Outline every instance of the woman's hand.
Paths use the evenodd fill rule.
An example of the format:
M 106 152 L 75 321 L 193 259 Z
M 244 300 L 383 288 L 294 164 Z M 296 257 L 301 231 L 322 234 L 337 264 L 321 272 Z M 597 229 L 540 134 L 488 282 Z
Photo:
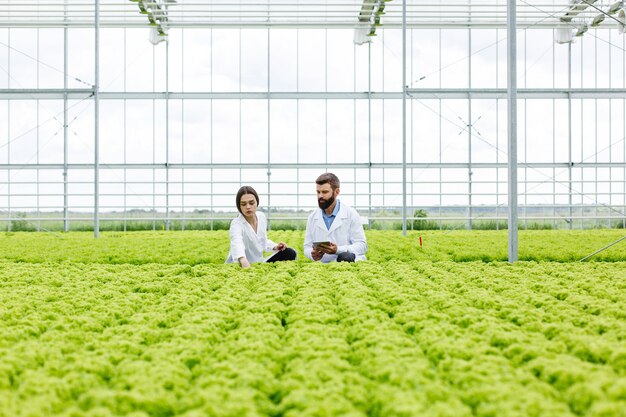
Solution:
M 275 251 L 282 251 L 286 249 L 287 249 L 287 244 L 284 242 L 277 243 L 279 244 L 272 249 Z
M 245 269 L 250 267 L 250 264 L 246 257 L 241 256 L 238 260 L 240 264 L 241 267 Z

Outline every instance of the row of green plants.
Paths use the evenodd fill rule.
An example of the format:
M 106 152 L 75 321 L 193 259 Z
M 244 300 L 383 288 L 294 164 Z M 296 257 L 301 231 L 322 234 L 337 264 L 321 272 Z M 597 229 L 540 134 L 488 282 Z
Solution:
M 371 416 L 484 417 L 620 417 L 626 409 L 626 308 L 625 263 L 479 262 L 382 261 L 324 265 L 300 262 L 257 264 L 245 271 L 233 264 L 110 264 L 97 257 L 91 262 L 0 262 L 0 417 L 42 416 L 229 417 Z
M 0 257 L 17 262 L 80 262 L 84 263 L 141 264 L 150 263 L 173 264 L 177 263 L 193 265 L 206 263 L 219 264 L 225 262 L 229 249 L 229 231 L 180 231 L 105 232 L 96 240 L 91 232 L 49 233 L 0 233 Z M 409 231 L 404 237 L 400 231 L 366 230 L 368 246 L 367 256 L 370 261 L 379 262 L 394 260 L 403 261 L 452 261 L 463 262 L 480 261 L 487 262 L 508 260 L 508 231 Z M 608 230 L 570 231 L 519 231 L 519 259 L 523 261 L 551 261 L 566 262 L 577 261 L 618 240 L 624 236 L 623 230 Z M 275 242 L 283 241 L 301 253 L 298 262 L 310 262 L 302 256 L 304 239 L 304 231 L 283 231 L 271 230 L 268 235 Z M 625 241 L 621 241 L 592 257 L 588 261 L 620 262 L 626 260 Z

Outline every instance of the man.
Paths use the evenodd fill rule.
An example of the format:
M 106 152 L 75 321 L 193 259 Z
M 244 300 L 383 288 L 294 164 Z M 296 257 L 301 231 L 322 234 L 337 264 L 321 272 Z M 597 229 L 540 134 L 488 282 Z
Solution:
M 308 216 L 304 245 L 304 254 L 311 260 L 326 263 L 333 261 L 342 262 L 352 262 L 366 259 L 365 255 L 367 247 L 364 231 L 358 213 L 352 208 L 338 199 L 340 191 L 340 183 L 338 177 L 331 173 L 324 173 L 317 178 L 316 187 L 319 210 L 315 210 Z

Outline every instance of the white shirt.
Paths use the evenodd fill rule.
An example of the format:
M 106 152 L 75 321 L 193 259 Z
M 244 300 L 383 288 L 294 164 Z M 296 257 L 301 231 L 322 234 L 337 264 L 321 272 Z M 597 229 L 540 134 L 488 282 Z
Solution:
M 322 209 L 315 209 L 309 216 L 307 222 L 304 244 L 304 253 L 309 259 L 313 260 L 311 254 L 313 242 L 326 241 L 334 242 L 337 246 L 337 254 L 324 254 L 320 262 L 326 263 L 336 261 L 338 253 L 349 252 L 354 253 L 356 257 L 355 260 L 366 260 L 365 254 L 367 250 L 367 245 L 363 228 L 359 214 L 354 209 L 343 202 L 341 202 L 339 210 L 330 228 L 327 228 L 322 216 Z
M 241 214 L 231 221 L 230 230 L 230 251 L 226 263 L 232 263 L 237 262 L 240 257 L 245 256 L 250 263 L 261 262 L 265 262 L 264 252 L 271 252 L 277 244 L 267 238 L 266 227 L 267 224 L 265 216 L 262 212 L 256 211 L 257 223 L 257 231 L 255 232 L 251 225 L 246 221 L 245 217 Z

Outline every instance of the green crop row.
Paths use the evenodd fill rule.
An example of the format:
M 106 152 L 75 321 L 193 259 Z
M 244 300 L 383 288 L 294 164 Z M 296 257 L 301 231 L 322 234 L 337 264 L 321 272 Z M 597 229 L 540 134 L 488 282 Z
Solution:
M 172 257 L 160 263 L 114 265 L 106 263 L 98 251 L 69 252 L 78 262 L 57 262 L 55 249 L 50 246 L 51 262 L 0 261 L 0 416 L 132 416 L 136 417 L 291 416 L 486 416 L 565 416 L 613 417 L 626 416 L 626 263 L 480 262 L 455 262 L 397 261 L 323 265 L 307 262 L 256 265 L 249 270 L 211 262 L 194 265 L 177 264 L 179 259 L 198 260 L 199 249 L 184 258 L 174 244 Z M 162 235 L 151 243 L 136 243 L 143 248 L 161 243 L 156 252 L 142 255 L 146 262 L 168 251 Z M 136 259 L 141 253 L 131 245 L 119 247 L 120 256 Z M 199 239 L 197 245 L 211 250 L 214 241 Z
M 93 234 L 84 232 L 71 232 L 67 234 L 37 233 L 0 233 L 0 257 L 11 261 L 41 263 L 46 261 L 119 264 L 144 264 L 148 263 L 197 265 L 202 264 L 222 264 L 226 258 L 229 248 L 228 231 L 189 231 L 185 232 L 148 232 L 102 233 L 99 239 L 94 239 Z M 369 246 L 368 259 L 375 262 L 395 260 L 406 262 L 415 261 L 455 261 L 460 262 L 483 261 L 506 261 L 508 257 L 507 231 L 436 231 L 410 232 L 405 236 L 395 231 L 366 231 Z M 624 236 L 623 230 L 596 230 L 592 231 L 520 231 L 519 236 L 519 259 L 527 261 L 549 261 L 566 262 L 577 261 Z M 302 253 L 304 235 L 303 231 L 271 231 L 268 236 L 275 241 L 284 241 Z M 626 261 L 625 240 L 594 256 L 591 261 Z

